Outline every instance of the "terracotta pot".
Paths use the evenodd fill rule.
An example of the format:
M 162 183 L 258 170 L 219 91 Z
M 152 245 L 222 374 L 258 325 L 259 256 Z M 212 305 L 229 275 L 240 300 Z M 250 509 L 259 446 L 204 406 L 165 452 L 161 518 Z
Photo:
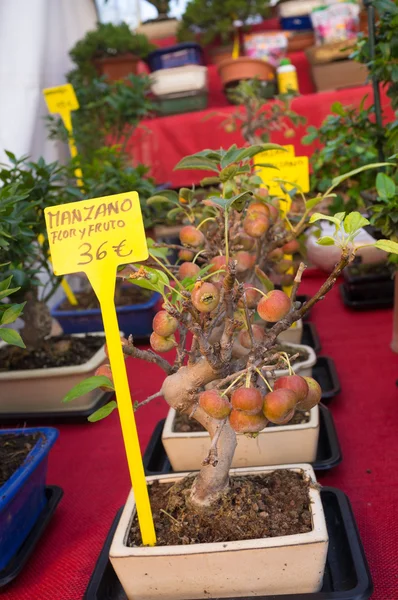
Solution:
M 218 71 L 224 87 L 234 82 L 247 79 L 252 79 L 257 78 L 263 81 L 269 81 L 274 79 L 275 75 L 274 67 L 265 61 L 258 59 L 254 59 L 247 57 L 241 57 L 236 59 L 229 58 L 221 62 L 218 67 Z
M 314 32 L 306 32 L 304 33 L 299 33 L 295 34 L 288 38 L 288 47 L 287 52 L 291 52 L 302 51 L 314 45 L 315 41 Z
M 125 78 L 131 74 L 138 74 L 138 63 L 140 62 L 140 58 L 132 54 L 125 54 L 112 57 L 107 57 L 95 60 L 94 63 L 99 75 L 101 76 L 105 75 L 110 81 L 118 81 Z
M 213 47 L 209 52 L 209 56 L 211 60 L 211 63 L 218 66 L 222 62 L 226 60 L 231 58 L 233 50 L 232 44 L 227 46 Z
M 124 508 L 110 550 L 110 561 L 129 600 L 186 600 L 191 598 L 202 599 L 261 596 L 313 593 L 319 591 L 322 586 L 328 546 L 328 536 L 323 508 L 318 487 L 314 485 L 309 489 L 311 515 L 313 528 L 307 533 L 249 540 L 181 545 L 176 546 L 130 547 L 125 544 L 136 509 L 134 495 L 131 491 Z M 316 479 L 312 467 L 307 464 L 281 465 L 276 468 L 302 472 L 315 483 Z M 230 475 L 257 475 L 274 471 L 275 467 L 259 467 L 251 469 L 232 469 Z M 177 481 L 190 473 L 154 476 L 146 478 L 149 484 L 155 481 L 166 483 Z

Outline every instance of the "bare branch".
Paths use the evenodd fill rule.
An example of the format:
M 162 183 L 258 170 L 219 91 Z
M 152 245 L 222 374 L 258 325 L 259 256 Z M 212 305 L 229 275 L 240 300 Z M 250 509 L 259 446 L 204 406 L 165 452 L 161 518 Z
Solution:
M 143 401 L 139 403 L 138 402 L 134 404 L 134 411 L 135 413 L 138 409 L 147 404 L 152 400 L 163 395 L 161 390 L 156 393 L 150 396 Z
M 155 353 L 151 350 L 143 350 L 139 349 L 134 346 L 133 337 L 129 336 L 128 340 L 128 344 L 123 346 L 123 351 L 125 355 L 140 359 L 152 363 L 156 364 L 168 375 L 172 374 L 174 370 L 172 366 L 167 360 Z
M 306 267 L 306 265 L 302 262 L 301 262 L 295 276 L 293 286 L 292 285 L 291 298 L 292 306 L 294 306 L 294 304 L 296 297 L 297 291 L 301 282 L 302 275 Z

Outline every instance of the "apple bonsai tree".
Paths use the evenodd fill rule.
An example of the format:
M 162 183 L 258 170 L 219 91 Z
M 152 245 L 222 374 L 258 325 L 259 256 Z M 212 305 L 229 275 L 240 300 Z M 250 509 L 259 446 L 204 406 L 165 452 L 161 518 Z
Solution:
M 180 280 L 174 275 L 162 254 L 165 249 L 150 247 L 148 264 L 125 265 L 117 275 L 142 287 L 160 291 L 164 300 L 163 308 L 154 319 L 149 351 L 135 346 L 132 337 L 122 340 L 124 354 L 153 363 L 164 371 L 165 377 L 161 389 L 134 407 L 139 408 L 154 398 L 162 396 L 170 406 L 198 421 L 208 432 L 212 440 L 209 452 L 190 489 L 190 502 L 199 509 L 209 506 L 228 488 L 230 469 L 239 433 L 254 436 L 269 424 L 284 424 L 291 420 L 296 410 L 309 410 L 321 400 L 321 388 L 313 378 L 296 376 L 291 366 L 294 357 L 278 349 L 277 336 L 298 320 L 330 291 L 343 269 L 354 260 L 355 249 L 352 243 L 361 227 L 368 222 L 358 213 L 341 213 L 332 217 L 310 212 L 324 197 L 320 195 L 307 201 L 304 197 L 306 219 L 313 223 L 325 217 L 335 224 L 335 236 L 319 238 L 319 244 L 340 246 L 340 259 L 331 273 L 313 296 L 303 304 L 295 300 L 305 266 L 302 262 L 295 276 L 290 296 L 280 290 L 265 291 L 245 286 L 238 278 L 238 262 L 231 253 L 231 238 L 234 234 L 232 224 L 235 217 L 244 222 L 250 212 L 252 191 L 234 193 L 227 184 L 235 181 L 257 152 L 264 151 L 265 147 L 218 150 L 208 150 L 180 162 L 178 168 L 206 168 L 218 174 L 222 182 L 222 195 L 212 200 L 222 216 L 222 234 L 224 238 L 225 260 L 215 272 L 207 264 Z M 206 246 L 208 233 L 190 225 L 181 238 L 188 252 L 197 253 Z M 105 365 L 86 385 L 112 387 L 111 366 Z M 398 253 L 398 244 L 380 239 L 374 244 L 389 252 Z M 115 401 L 100 409 L 92 420 L 104 417 L 117 407 Z M 81 394 L 83 384 L 79 384 L 63 400 L 70 400 Z M 162 354 L 175 348 L 177 354 L 172 364 Z M 287 376 L 276 378 L 274 372 L 286 366 L 290 370 Z M 256 313 L 270 328 L 256 327 L 254 320 Z M 327 194 L 333 190 L 347 174 L 334 180 Z M 259 211 L 253 221 L 264 222 Z M 236 318 L 241 309 L 245 318 Z

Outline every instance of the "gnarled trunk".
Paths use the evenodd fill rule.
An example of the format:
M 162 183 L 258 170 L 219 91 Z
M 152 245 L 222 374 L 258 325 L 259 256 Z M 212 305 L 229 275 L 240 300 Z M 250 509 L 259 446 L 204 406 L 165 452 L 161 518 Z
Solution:
M 46 337 L 50 335 L 52 327 L 52 320 L 49 308 L 46 303 L 37 299 L 37 293 L 30 291 L 25 294 L 26 304 L 23 313 L 24 326 L 21 332 L 21 335 L 27 348 L 35 348 L 39 347 Z
M 190 414 L 195 407 L 193 418 L 203 425 L 208 432 L 212 441 L 217 434 L 217 459 L 211 464 L 203 465 L 192 487 L 191 496 L 192 503 L 198 507 L 207 507 L 228 487 L 229 479 L 229 472 L 236 446 L 236 436 L 227 419 L 225 422 L 212 418 L 197 405 L 197 395 L 209 383 L 225 375 L 225 373 L 215 371 L 203 357 L 194 365 L 181 367 L 178 372 L 167 377 L 162 385 L 162 393 L 165 399 L 171 407 L 178 411 Z

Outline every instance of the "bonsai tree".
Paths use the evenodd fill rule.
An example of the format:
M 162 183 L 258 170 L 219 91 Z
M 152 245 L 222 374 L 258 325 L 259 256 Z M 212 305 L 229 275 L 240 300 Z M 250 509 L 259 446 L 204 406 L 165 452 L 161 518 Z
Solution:
M 90 160 L 95 152 L 111 142 L 120 146 L 121 152 L 125 153 L 127 145 L 134 131 L 139 125 L 140 121 L 149 115 L 153 105 L 149 98 L 149 78 L 143 76 L 131 75 L 124 80 L 113 82 L 104 77 L 87 80 L 78 69 L 68 74 L 67 79 L 73 85 L 79 104 L 79 110 L 71 112 L 74 139 L 80 154 L 84 156 L 86 160 Z M 50 138 L 67 142 L 68 134 L 60 117 L 56 115 L 50 115 L 46 118 Z
M 293 358 L 277 348 L 277 336 L 299 319 L 331 289 L 343 269 L 354 259 L 355 253 L 352 243 L 359 230 L 367 221 L 359 213 L 341 214 L 332 217 L 314 213 L 309 220 L 313 223 L 325 217 L 335 224 L 335 236 L 320 238 L 319 243 L 326 245 L 337 244 L 341 249 L 341 256 L 333 271 L 312 298 L 302 304 L 295 299 L 306 266 L 302 263 L 297 271 L 290 297 L 280 290 L 264 291 L 243 286 L 237 275 L 238 263 L 229 251 L 233 219 L 239 214 L 243 222 L 252 212 L 253 220 L 263 223 L 264 219 L 259 211 L 253 211 L 251 193 L 246 191 L 235 194 L 228 187 L 250 163 L 251 158 L 266 147 L 257 147 L 213 151 L 208 150 L 182 160 L 176 168 L 204 168 L 216 173 L 222 181 L 223 194 L 210 200 L 217 205 L 222 217 L 225 254 L 225 263 L 216 271 L 211 272 L 208 264 L 193 275 L 177 280 L 160 253 L 150 248 L 150 262 L 155 261 L 158 268 L 135 264 L 122 267 L 118 275 L 140 286 L 159 291 L 164 299 L 163 309 L 154 317 L 151 350 L 143 350 L 135 346 L 132 338 L 122 341 L 124 354 L 155 364 L 166 373 L 161 389 L 139 404 L 137 408 L 162 395 L 170 406 L 198 421 L 208 432 L 212 441 L 210 451 L 192 485 L 189 501 L 200 509 L 211 505 L 228 486 L 230 468 L 236 445 L 236 434 L 241 433 L 253 436 L 269 424 L 286 424 L 297 410 L 308 410 L 320 401 L 321 390 L 315 379 L 295 376 L 290 366 Z M 187 237 L 182 237 L 188 251 L 199 253 L 206 246 L 207 232 L 191 226 Z M 104 367 L 90 382 L 90 386 L 103 385 L 112 388 L 110 365 Z M 324 199 L 320 195 L 305 201 L 306 216 Z M 110 413 L 117 406 L 114 401 L 92 416 L 93 421 Z M 389 251 L 398 252 L 398 244 L 381 239 L 376 245 Z M 161 355 L 175 347 L 177 353 L 172 364 Z M 284 367 L 289 368 L 289 375 L 275 380 L 275 371 Z M 256 313 L 270 329 L 256 328 L 254 318 Z M 70 400 L 83 392 L 81 383 L 64 400 Z M 330 193 L 348 174 L 335 180 L 326 194 Z M 235 317 L 241 308 L 244 313 L 244 320 Z
M 219 42 L 223 45 L 227 45 L 232 42 L 235 30 L 234 22 L 239 21 L 245 24 L 250 18 L 257 17 L 264 17 L 268 12 L 268 3 L 260 0 L 250 0 L 248 3 L 243 0 L 206 0 L 203 2 L 200 0 L 190 0 L 183 15 L 180 27 L 178 33 L 178 40 L 183 41 L 194 38 L 195 34 L 200 34 L 200 40 L 203 45 L 208 45 L 215 41 Z
M 10 167 L 3 166 L 0 170 L 0 179 L 3 183 L 0 193 L 0 213 L 1 217 L 0 238 L 0 264 L 4 264 L 4 280 L 2 285 L 7 286 L 12 280 L 13 288 L 8 290 L 6 297 L 12 292 L 20 308 L 24 307 L 24 326 L 22 332 L 23 338 L 28 347 L 36 347 L 50 334 L 52 323 L 47 303 L 61 283 L 61 279 L 54 275 L 48 261 L 48 244 L 45 239 L 46 233 L 44 218 L 44 208 L 74 199 L 72 194 L 67 192 L 67 177 L 65 168 L 56 163 L 47 163 L 42 159 L 34 163 L 25 158 L 18 159 L 10 152 L 6 152 L 11 163 Z M 39 274 L 44 273 L 46 277 L 45 284 Z
M 231 100 L 236 104 L 240 105 L 234 113 L 227 115 L 225 120 L 222 124 L 227 132 L 240 131 L 245 141 L 251 145 L 270 142 L 272 132 L 281 132 L 286 139 L 294 138 L 295 134 L 294 128 L 305 123 L 306 119 L 293 111 L 290 106 L 295 95 L 289 94 L 276 96 L 273 103 L 264 103 L 265 93 L 264 82 L 257 79 L 241 81 L 236 88 L 232 89 L 228 94 Z
M 129 54 L 145 59 L 149 53 L 156 48 L 148 40 L 145 35 L 133 33 L 125 22 L 115 26 L 113 23 L 98 23 L 96 29 L 91 31 L 87 32 L 83 39 L 78 41 L 74 47 L 70 50 L 70 57 L 77 67 L 81 76 L 90 79 L 95 78 L 97 74 L 94 62 L 99 59 L 108 57 L 112 57 Z

